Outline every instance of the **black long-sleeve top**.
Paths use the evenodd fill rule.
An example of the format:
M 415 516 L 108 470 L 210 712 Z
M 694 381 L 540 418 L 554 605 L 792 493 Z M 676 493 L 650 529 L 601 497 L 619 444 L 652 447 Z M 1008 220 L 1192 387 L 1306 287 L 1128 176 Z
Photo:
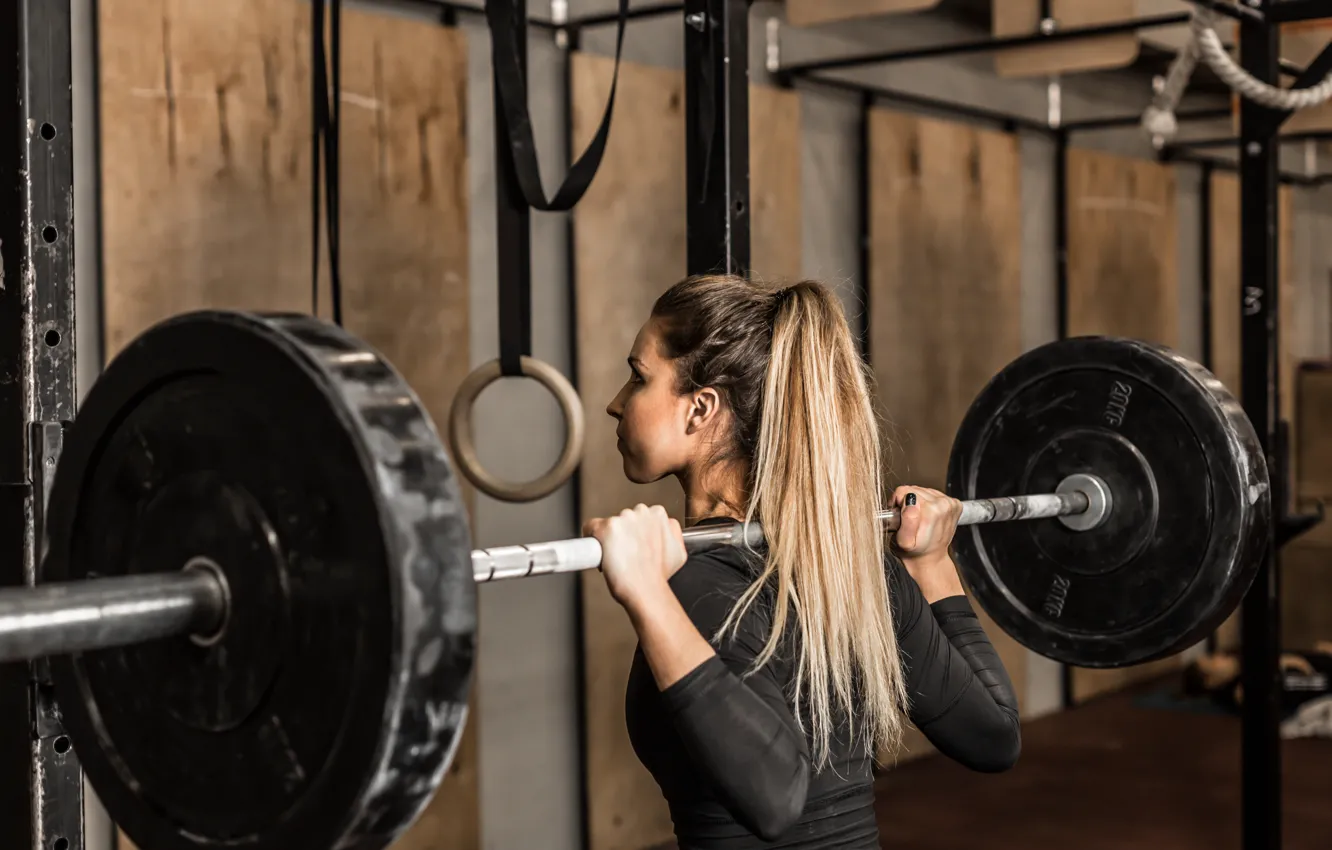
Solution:
M 626 694 L 627 727 L 636 754 L 656 779 L 668 804 L 681 850 L 750 850 L 757 847 L 790 850 L 877 850 L 879 843 L 873 807 L 871 760 L 860 737 L 851 742 L 846 722 L 839 723 L 831 741 L 829 764 L 816 772 L 811 767 L 810 742 L 798 728 L 787 695 L 793 675 L 791 652 L 778 653 L 754 675 L 744 676 L 771 634 L 765 605 L 755 604 L 745 614 L 733 639 L 729 627 L 714 656 L 661 692 L 640 649 L 634 656 Z M 887 567 L 894 624 L 906 678 L 910 719 L 940 752 L 975 770 L 995 773 L 1015 764 L 1021 746 L 1017 704 L 1010 680 L 965 596 L 948 597 L 929 605 L 905 568 L 890 556 Z M 669 582 L 699 631 L 710 640 L 754 575 L 753 556 L 736 548 L 692 556 Z

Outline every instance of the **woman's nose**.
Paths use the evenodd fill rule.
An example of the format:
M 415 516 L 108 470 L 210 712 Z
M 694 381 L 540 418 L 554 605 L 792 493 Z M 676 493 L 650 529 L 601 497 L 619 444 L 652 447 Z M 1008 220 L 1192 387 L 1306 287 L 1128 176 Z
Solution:
M 606 413 L 611 417 L 617 420 L 622 419 L 623 407 L 622 398 L 624 393 L 623 388 L 610 402 L 606 408 Z

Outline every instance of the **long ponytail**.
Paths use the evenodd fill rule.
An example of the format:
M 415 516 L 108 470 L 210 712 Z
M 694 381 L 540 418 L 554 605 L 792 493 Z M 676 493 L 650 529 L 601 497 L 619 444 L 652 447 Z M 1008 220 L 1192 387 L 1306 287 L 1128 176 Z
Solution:
M 884 537 L 876 517 L 883 499 L 881 442 L 868 373 L 838 300 L 824 285 L 808 280 L 776 292 L 733 276 L 687 279 L 662 297 L 653 313 L 667 320 L 667 355 L 681 358 L 682 384 L 718 387 L 736 414 L 735 446 L 748 462 L 746 520 L 762 523 L 768 547 L 760 574 L 736 602 L 721 630 L 735 629 L 743 612 L 760 600 L 771 601 L 771 634 L 754 667 L 765 665 L 778 650 L 789 627 L 797 632 L 793 701 L 798 721 L 809 724 L 815 765 L 824 766 L 839 719 L 856 720 L 849 730 L 871 756 L 900 742 L 907 696 L 893 624 L 884 563 Z

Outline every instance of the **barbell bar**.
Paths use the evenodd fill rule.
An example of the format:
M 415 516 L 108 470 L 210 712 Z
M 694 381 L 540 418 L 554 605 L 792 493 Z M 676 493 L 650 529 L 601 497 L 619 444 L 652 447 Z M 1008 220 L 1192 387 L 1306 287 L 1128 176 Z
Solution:
M 0 590 L 0 663 L 124 645 L 180 634 L 210 635 L 217 631 L 227 612 L 225 585 L 218 574 L 207 570 L 183 569 L 178 572 L 156 573 L 45 584 L 33 588 Z
M 1091 507 L 1100 514 L 1086 525 L 1092 528 L 1109 509 L 1108 489 L 1092 475 L 1079 475 L 1053 493 L 963 501 L 958 526 L 1023 519 L 1056 518 L 1088 514 Z M 475 580 L 481 582 L 581 571 L 599 567 L 602 555 L 599 542 L 592 537 L 474 550 L 471 555 Z M 728 547 L 748 546 L 758 548 L 764 541 L 761 524 L 736 522 L 695 527 L 682 531 L 686 552 L 693 554 Z M 898 509 L 892 508 L 877 513 L 884 532 L 894 532 L 899 528 L 900 516 Z
M 180 571 L 45 584 L 32 588 L 0 590 L 0 662 L 30 659 L 53 654 L 81 652 L 131 644 L 186 633 L 203 646 L 215 639 L 227 620 L 230 593 L 222 570 L 204 558 L 194 559 Z M 479 583 L 537 575 L 571 572 L 598 568 L 603 554 L 597 539 L 586 537 L 471 551 L 474 580 Z M 1064 492 L 964 501 L 958 525 L 1025 519 L 1051 518 L 1085 514 L 1093 503 L 1106 506 L 1103 484 L 1091 476 L 1080 476 L 1084 490 L 1061 488 Z M 690 554 L 734 546 L 760 546 L 764 542 L 760 524 L 731 523 L 686 529 L 682 534 L 686 549 Z M 895 508 L 878 513 L 884 531 L 896 531 L 901 517 Z
M 114 820 L 142 850 L 196 850 L 244 838 L 248 850 L 286 850 L 294 846 L 383 848 L 416 820 L 450 764 L 466 723 L 475 653 L 479 583 L 592 568 L 601 561 L 600 545 L 591 538 L 473 551 L 466 500 L 434 424 L 415 392 L 379 352 L 340 328 L 309 316 L 200 311 L 162 321 L 124 347 L 91 388 L 63 442 L 49 491 L 37 587 L 0 591 L 0 659 L 46 657 L 61 717 L 86 774 Z M 1000 628 L 1037 653 L 1080 666 L 1125 666 L 1170 654 L 1196 642 L 1232 612 L 1249 585 L 1272 527 L 1265 455 L 1240 405 L 1206 369 L 1166 349 L 1123 339 L 1077 338 L 1033 349 L 1004 368 L 976 395 L 954 440 L 944 489 L 963 504 L 952 552 L 967 591 Z M 761 526 L 703 524 L 684 532 L 688 551 L 763 543 Z M 881 514 L 886 532 L 899 527 L 896 511 Z

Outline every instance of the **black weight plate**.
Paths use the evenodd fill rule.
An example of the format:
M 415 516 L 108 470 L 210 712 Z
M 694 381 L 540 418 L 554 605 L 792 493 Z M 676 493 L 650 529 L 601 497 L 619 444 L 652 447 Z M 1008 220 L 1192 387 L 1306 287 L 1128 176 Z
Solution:
M 43 579 L 55 581 L 180 570 L 193 558 L 208 558 L 224 573 L 231 596 L 229 619 L 217 643 L 204 647 L 186 636 L 54 658 L 51 663 L 60 708 L 82 764 L 112 817 L 142 850 L 383 848 L 416 818 L 447 767 L 463 731 L 474 650 L 475 591 L 464 503 L 435 429 L 409 387 L 379 354 L 341 330 L 312 318 L 207 311 L 179 316 L 152 327 L 117 356 L 93 387 L 67 436 L 50 497 Z
M 957 530 L 954 558 L 970 591 L 999 627 L 1032 650 L 1060 662 L 1087 667 L 1122 667 L 1167 656 L 1197 642 L 1219 625 L 1238 604 L 1252 580 L 1271 528 L 1267 467 L 1255 431 L 1235 398 L 1205 368 L 1163 347 L 1118 338 L 1082 337 L 1048 344 L 1023 355 L 994 377 L 973 402 L 955 438 L 948 473 L 948 492 L 959 500 L 1053 491 L 1069 475 L 1086 472 L 1102 478 L 1112 493 L 1112 509 L 1100 527 L 1075 532 L 1054 519 L 974 525 Z

